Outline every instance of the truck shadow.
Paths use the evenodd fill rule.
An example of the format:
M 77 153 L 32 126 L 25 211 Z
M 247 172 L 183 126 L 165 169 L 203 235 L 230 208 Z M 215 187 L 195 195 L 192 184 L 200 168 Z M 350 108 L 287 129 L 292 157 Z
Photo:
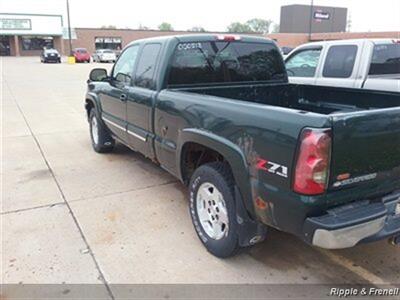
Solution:
M 399 247 L 391 246 L 385 241 L 375 243 L 359 245 L 352 248 L 340 250 L 328 250 L 315 248 L 305 243 L 296 237 L 291 235 L 274 229 L 270 229 L 266 241 L 257 245 L 247 252 L 250 256 L 269 268 L 284 270 L 292 270 L 300 267 L 305 268 L 310 270 L 312 274 L 316 274 L 323 276 L 331 282 L 356 283 L 367 283 L 367 277 L 361 277 L 354 271 L 361 268 L 380 278 L 387 283 L 400 283 L 400 265 L 399 261 L 400 257 Z M 346 264 L 338 264 L 329 257 L 332 255 L 336 256 L 339 260 L 346 261 Z

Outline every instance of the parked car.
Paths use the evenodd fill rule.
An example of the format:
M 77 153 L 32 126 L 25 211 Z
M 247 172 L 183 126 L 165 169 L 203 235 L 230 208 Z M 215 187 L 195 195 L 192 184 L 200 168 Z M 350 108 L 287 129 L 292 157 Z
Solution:
M 318 86 L 289 84 L 280 50 L 274 42 L 259 37 L 217 36 L 207 34 L 165 37 L 134 41 L 126 47 L 110 73 L 98 68 L 91 71 L 85 101 L 92 145 L 95 151 L 101 153 L 112 151 L 116 140 L 141 153 L 181 180 L 189 188 L 189 209 L 194 227 L 202 243 L 214 256 L 223 257 L 233 255 L 239 248 L 250 246 L 265 239 L 268 226 L 293 234 L 310 244 L 324 248 L 346 248 L 361 243 L 390 238 L 397 244 L 400 240 L 400 93 Z M 162 195 L 158 195 L 152 201 L 164 201 Z
M 348 40 L 317 42 L 301 45 L 291 52 L 285 60 L 290 83 L 330 86 L 359 88 L 388 91 L 400 92 L 400 40 L 392 39 L 357 39 L 355 40 Z
M 105 49 L 101 49 L 95 51 L 92 56 L 93 58 L 93 62 L 115 62 L 116 60 L 116 54 L 111 50 Z
M 90 59 L 91 57 L 88 51 L 84 48 L 76 48 L 71 52 L 73 52 L 73 56 L 75 57 L 76 62 L 85 62 L 90 63 Z
M 61 56 L 57 50 L 52 48 L 50 49 L 44 49 L 42 52 L 40 56 L 40 60 L 42 63 L 53 62 L 57 63 L 61 63 Z

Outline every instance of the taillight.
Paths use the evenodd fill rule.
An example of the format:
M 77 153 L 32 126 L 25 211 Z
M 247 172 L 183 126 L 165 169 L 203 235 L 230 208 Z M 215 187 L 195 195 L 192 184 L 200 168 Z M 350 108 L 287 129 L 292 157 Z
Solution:
M 300 139 L 300 145 L 296 165 L 294 183 L 293 188 L 295 192 L 306 195 L 315 195 L 324 193 L 327 187 L 328 182 L 331 150 L 331 129 L 316 129 L 306 128 L 301 132 Z

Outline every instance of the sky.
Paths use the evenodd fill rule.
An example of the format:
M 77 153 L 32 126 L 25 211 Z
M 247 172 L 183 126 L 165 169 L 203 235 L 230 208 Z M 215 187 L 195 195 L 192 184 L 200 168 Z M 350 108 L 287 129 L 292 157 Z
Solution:
M 310 4 L 311 0 L 247 0 L 243 1 L 223 0 L 209 0 L 191 1 L 167 0 L 163 1 L 149 0 L 144 1 L 126 0 L 70 0 L 71 27 L 97 27 L 113 25 L 119 28 L 137 28 L 141 25 L 154 29 L 162 22 L 170 22 L 175 30 L 186 30 L 198 25 L 209 31 L 225 31 L 229 24 L 236 21 L 243 22 L 253 18 L 269 19 L 279 24 L 280 9 L 281 5 L 298 4 Z M 400 31 L 400 0 L 314 0 L 314 5 L 347 7 L 352 23 L 351 31 L 355 32 L 366 31 Z M 0 0 L 0 12 L 6 12 L 62 14 L 66 24 L 66 0 Z

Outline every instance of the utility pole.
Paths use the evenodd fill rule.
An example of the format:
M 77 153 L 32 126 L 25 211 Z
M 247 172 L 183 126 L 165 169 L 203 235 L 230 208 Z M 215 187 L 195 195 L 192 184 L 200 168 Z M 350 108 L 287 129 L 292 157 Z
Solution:
M 308 40 L 311 41 L 312 29 L 313 12 L 313 0 L 311 0 L 310 12 L 309 25 L 309 31 Z
M 72 56 L 72 43 L 71 32 L 70 19 L 69 4 L 69 0 L 66 0 L 67 8 L 67 14 L 68 30 L 69 46 L 69 56 Z

